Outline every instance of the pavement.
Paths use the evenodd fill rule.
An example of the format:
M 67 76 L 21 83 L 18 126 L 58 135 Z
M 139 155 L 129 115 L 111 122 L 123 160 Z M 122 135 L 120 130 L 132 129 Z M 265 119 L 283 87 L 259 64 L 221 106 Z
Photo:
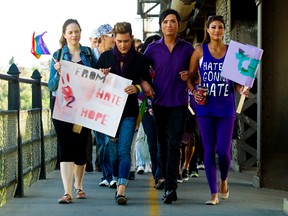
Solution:
M 213 206 L 208 206 L 204 204 L 210 197 L 209 190 L 204 171 L 200 169 L 199 178 L 190 178 L 189 180 L 179 184 L 177 192 L 178 196 L 178 200 L 169 205 L 163 203 L 162 198 L 164 191 L 154 189 L 154 182 L 151 173 L 145 173 L 142 175 L 136 174 L 136 179 L 130 181 L 126 191 L 126 195 L 128 200 L 127 205 L 123 206 L 116 205 L 114 197 L 115 189 L 104 187 L 98 185 L 102 176 L 100 172 L 85 173 L 84 188 L 87 195 L 87 199 L 83 200 L 74 199 L 72 204 L 58 204 L 57 200 L 63 195 L 63 188 L 59 170 L 56 170 L 49 174 L 46 179 L 38 181 L 24 191 L 24 197 L 8 200 L 6 204 L 0 209 L 0 216 L 54 216 L 76 216 L 83 215 L 87 216 L 98 215 L 108 216 L 112 215 L 139 216 L 158 216 L 183 215 L 187 216 L 191 215 L 196 216 L 208 215 L 223 216 L 286 216 L 284 202 L 287 206 L 288 191 L 284 191 L 261 188 L 257 188 L 253 186 L 253 174 L 230 171 L 229 176 L 229 184 L 230 196 L 228 200 L 220 201 L 220 204 Z

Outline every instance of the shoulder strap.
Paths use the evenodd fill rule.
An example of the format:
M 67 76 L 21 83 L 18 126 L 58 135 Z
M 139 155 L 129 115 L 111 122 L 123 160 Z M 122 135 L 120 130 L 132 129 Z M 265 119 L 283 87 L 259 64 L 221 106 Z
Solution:
M 88 56 L 90 60 L 90 65 L 93 66 L 93 57 L 92 54 L 93 56 L 91 48 L 87 46 L 85 46 Z
M 62 48 L 57 51 L 58 52 L 57 55 L 57 59 L 59 62 L 62 58 L 63 60 L 63 55 Z

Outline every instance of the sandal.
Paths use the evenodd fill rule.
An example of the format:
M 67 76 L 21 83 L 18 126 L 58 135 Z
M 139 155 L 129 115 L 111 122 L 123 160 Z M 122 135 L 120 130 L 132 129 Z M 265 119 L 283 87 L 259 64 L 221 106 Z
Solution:
M 76 189 L 76 197 L 75 195 L 76 199 L 86 199 L 87 198 L 85 192 L 81 189 Z
M 72 197 L 68 194 L 64 194 L 64 196 L 59 199 L 58 202 L 60 204 L 68 204 L 72 202 Z
M 214 199 L 216 200 L 209 200 L 204 203 L 207 205 L 215 205 L 219 204 L 219 199 Z

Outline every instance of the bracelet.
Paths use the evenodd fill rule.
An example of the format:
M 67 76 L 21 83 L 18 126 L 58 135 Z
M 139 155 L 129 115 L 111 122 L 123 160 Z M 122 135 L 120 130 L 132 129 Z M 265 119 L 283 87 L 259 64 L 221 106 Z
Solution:
M 195 95 L 193 93 L 194 89 L 196 92 L 196 89 L 194 87 L 191 92 L 193 94 L 191 95 Z
M 143 90 L 141 86 L 137 84 L 137 85 L 134 86 L 138 89 L 138 91 L 137 95 L 140 96 L 143 94 Z

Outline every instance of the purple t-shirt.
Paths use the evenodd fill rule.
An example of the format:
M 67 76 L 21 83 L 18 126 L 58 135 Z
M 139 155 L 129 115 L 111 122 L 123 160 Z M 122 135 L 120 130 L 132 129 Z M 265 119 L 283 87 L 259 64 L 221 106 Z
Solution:
M 176 43 L 171 53 L 166 45 L 165 45 L 163 37 L 161 39 L 155 42 L 150 44 L 147 48 L 144 54 L 150 62 L 155 74 L 153 80 L 153 88 L 155 92 L 155 99 L 153 100 L 153 104 L 160 106 L 172 107 L 177 106 L 187 105 L 187 85 L 185 81 L 182 81 L 179 74 L 181 71 L 188 70 L 190 58 L 194 50 L 192 44 L 183 40 L 179 38 L 176 39 Z
M 208 48 L 208 44 L 203 44 L 202 46 L 203 50 L 203 54 L 202 63 L 200 66 L 201 85 L 208 88 L 208 92 L 205 105 L 197 105 L 196 116 L 211 116 L 222 117 L 227 116 L 236 117 L 235 105 L 234 90 L 233 82 L 225 78 L 221 77 L 221 72 L 225 56 L 220 59 L 215 59 L 210 53 Z

